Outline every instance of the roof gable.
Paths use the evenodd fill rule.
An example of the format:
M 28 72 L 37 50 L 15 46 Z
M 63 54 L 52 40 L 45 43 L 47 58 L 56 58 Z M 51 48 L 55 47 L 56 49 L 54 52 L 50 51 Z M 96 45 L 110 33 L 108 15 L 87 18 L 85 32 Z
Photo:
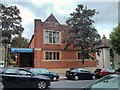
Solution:
M 53 14 L 52 14 L 44 21 L 47 22 L 59 23 L 56 18 L 55 18 Z
M 52 13 L 43 23 L 44 23 L 43 26 L 44 24 L 44 29 L 55 30 L 63 30 L 63 27 L 62 26 L 57 20 Z

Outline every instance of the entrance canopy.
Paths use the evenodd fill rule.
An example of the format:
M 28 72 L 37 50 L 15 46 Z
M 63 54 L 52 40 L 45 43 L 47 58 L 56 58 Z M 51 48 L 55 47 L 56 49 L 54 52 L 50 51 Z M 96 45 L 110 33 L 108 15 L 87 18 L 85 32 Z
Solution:
M 9 51 L 13 53 L 17 53 L 16 56 L 15 60 L 16 58 L 16 66 L 21 67 L 33 67 L 34 65 L 34 49 L 32 48 L 10 48 Z
M 33 53 L 34 49 L 33 51 L 33 48 L 10 48 L 10 52 L 19 53 Z

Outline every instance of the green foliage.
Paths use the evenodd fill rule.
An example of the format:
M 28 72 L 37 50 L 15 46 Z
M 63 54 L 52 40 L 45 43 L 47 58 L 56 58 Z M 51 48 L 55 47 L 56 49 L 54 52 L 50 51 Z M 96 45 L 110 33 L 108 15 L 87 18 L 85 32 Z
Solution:
M 18 48 L 27 48 L 29 43 L 28 41 L 29 40 L 23 37 L 19 36 L 18 37 L 14 37 L 12 40 L 12 42 L 11 47 Z
M 100 36 L 97 31 L 94 27 L 93 25 L 94 21 L 93 19 L 92 21 L 92 17 L 96 14 L 97 14 L 99 13 L 94 10 L 96 9 L 91 10 L 93 9 L 87 9 L 87 6 L 82 5 L 78 5 L 78 7 L 77 7 L 75 12 L 71 13 L 69 18 L 67 19 L 66 23 L 68 27 L 65 31 L 66 35 L 66 39 L 67 45 L 66 44 L 65 49 L 72 44 L 74 44 L 75 49 L 76 47 L 80 47 L 80 50 L 84 51 L 83 54 L 83 58 L 84 56 L 84 52 L 88 51 L 88 54 L 91 50 L 92 52 L 94 48 L 95 50 L 95 47 L 98 43 L 99 45 L 100 40 Z M 84 61 L 84 58 L 83 59 Z
M 118 24 L 118 26 L 114 28 L 113 29 L 113 30 L 110 35 L 110 44 L 112 48 L 116 53 L 120 55 L 120 24 Z
M 20 36 L 16 36 L 18 37 L 15 37 L 12 39 L 11 48 L 13 47 L 14 48 L 27 48 L 29 43 L 28 41 L 29 40 L 25 38 Z M 16 53 L 14 53 L 10 52 L 10 55 L 13 61 L 8 61 L 11 63 L 13 63 L 15 61 L 15 57 Z
M 5 4 L 0 4 L 0 9 L 1 9 L 0 13 L 1 17 L 0 19 L 1 25 L 0 23 L 1 27 L 0 25 L 2 32 L 2 39 L 3 39 L 2 43 L 5 43 L 6 43 L 6 40 L 8 40 L 7 43 L 10 43 L 10 42 L 12 35 L 21 35 L 24 29 L 21 24 L 21 17 L 19 16 L 20 12 L 18 8 L 15 6 L 9 6 Z M 4 39 L 6 39 L 5 42 L 4 41 Z

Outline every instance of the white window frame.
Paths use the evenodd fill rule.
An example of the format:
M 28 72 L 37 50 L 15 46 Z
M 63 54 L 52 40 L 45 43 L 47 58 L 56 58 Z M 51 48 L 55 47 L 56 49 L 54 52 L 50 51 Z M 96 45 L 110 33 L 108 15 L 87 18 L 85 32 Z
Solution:
M 56 44 L 61 44 L 61 31 L 49 30 L 45 30 L 44 28 L 44 36 L 43 34 L 44 40 L 44 44 Z M 52 37 L 51 35 L 52 41 L 51 43 L 50 42 L 49 40 L 47 43 L 46 38 L 47 35 L 45 35 L 47 31 L 50 32 L 52 32 Z M 54 43 L 53 41 L 55 41 L 53 39 L 54 35 L 53 37 L 53 32 L 58 32 L 59 34 L 60 35 L 55 38 L 59 38 L 59 42 Z M 50 37 L 48 34 L 48 38 Z
M 60 55 L 61 55 L 60 51 L 46 51 L 44 53 L 44 59 L 47 61 L 60 61 Z M 46 52 L 51 53 L 51 59 L 46 59 L 46 53 L 48 53 Z M 54 58 L 54 54 L 52 53 L 55 53 L 57 55 L 58 52 L 59 54 L 59 59 L 55 59 Z M 57 56 L 55 56 L 55 58 L 57 58 Z M 49 57 L 50 57 L 50 56 L 49 55 Z

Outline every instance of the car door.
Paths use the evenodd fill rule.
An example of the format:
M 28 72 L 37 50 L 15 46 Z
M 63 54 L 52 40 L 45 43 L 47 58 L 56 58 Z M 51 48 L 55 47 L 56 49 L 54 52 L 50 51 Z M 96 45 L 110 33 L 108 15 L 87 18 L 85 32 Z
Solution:
M 20 86 L 18 77 L 17 72 L 17 71 L 18 70 L 14 69 L 8 68 L 10 69 L 6 69 L 2 77 L 3 77 L 3 81 L 6 87 L 11 88 L 18 88 Z
M 80 78 L 83 79 L 88 79 L 89 77 L 89 71 L 85 69 L 80 69 L 79 72 Z
M 34 78 L 32 78 L 32 73 L 28 71 L 23 69 L 19 69 L 19 73 L 18 71 L 19 75 L 19 79 L 22 86 L 21 88 L 32 88 L 33 87 L 35 82 Z
M 84 70 L 80 69 L 78 69 L 79 78 L 82 79 L 86 78 L 85 77 L 85 75 Z
M 90 79 L 92 75 L 89 70 L 84 70 L 83 72 L 85 77 L 83 78 L 87 79 Z
M 52 75 L 49 70 L 45 69 L 46 68 L 41 68 L 40 70 L 41 74 L 47 76 L 51 78 L 52 76 Z

